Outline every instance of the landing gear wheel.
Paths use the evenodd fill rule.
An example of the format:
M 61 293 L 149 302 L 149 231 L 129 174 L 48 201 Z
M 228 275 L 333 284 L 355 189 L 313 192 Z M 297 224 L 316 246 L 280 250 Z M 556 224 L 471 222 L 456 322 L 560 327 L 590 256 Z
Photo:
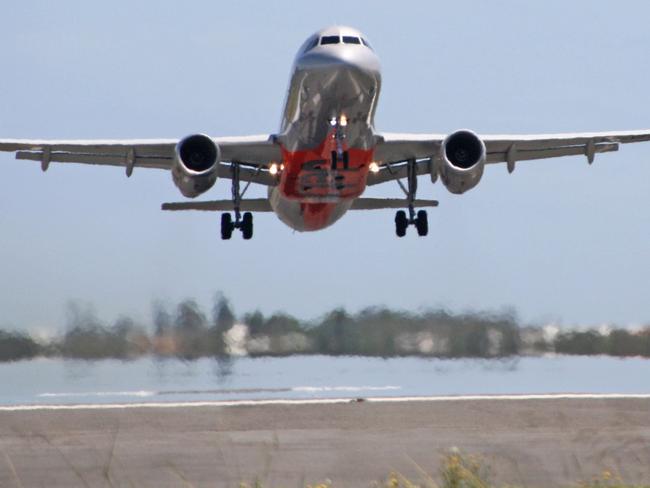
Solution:
M 232 220 L 231 213 L 223 213 L 221 216 L 221 238 L 224 240 L 229 240 L 232 236 L 233 231 L 234 227 Z
M 252 238 L 253 234 L 253 216 L 251 212 L 247 212 L 243 214 L 241 225 L 243 239 L 248 240 Z
M 426 236 L 428 233 L 428 218 L 426 210 L 419 210 L 417 213 L 417 217 L 415 220 L 415 225 L 419 236 Z
M 406 215 L 405 211 L 401 210 L 396 212 L 395 219 L 395 229 L 397 237 L 404 237 L 406 233 L 406 230 L 409 224 Z

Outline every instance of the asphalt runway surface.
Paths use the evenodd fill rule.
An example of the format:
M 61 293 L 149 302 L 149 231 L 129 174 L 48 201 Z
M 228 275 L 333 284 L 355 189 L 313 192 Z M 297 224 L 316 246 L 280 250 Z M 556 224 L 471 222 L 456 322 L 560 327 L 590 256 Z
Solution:
M 37 406 L 32 409 L 0 407 L 0 487 L 22 487 L 232 487 L 259 479 L 265 487 L 299 487 L 331 479 L 332 487 L 366 487 L 395 470 L 416 481 L 421 480 L 421 469 L 435 476 L 441 456 L 453 446 L 483 457 L 492 467 L 492 481 L 540 487 L 566 486 L 606 470 L 620 473 L 628 482 L 650 482 L 650 400 L 649 396 L 600 398 L 488 398 L 350 401 L 313 403 L 287 402 L 142 406 L 100 406 L 45 409 Z

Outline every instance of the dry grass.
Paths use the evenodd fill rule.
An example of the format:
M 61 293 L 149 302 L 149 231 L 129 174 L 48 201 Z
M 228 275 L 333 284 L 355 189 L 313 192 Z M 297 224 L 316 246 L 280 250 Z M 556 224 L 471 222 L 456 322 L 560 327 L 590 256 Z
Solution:
M 437 477 L 432 476 L 419 466 L 415 465 L 420 474 L 417 481 L 410 479 L 398 472 L 391 472 L 385 480 L 372 484 L 370 488 L 517 488 L 517 485 L 498 485 L 490 483 L 490 468 L 480 457 L 462 452 L 457 449 L 453 449 L 443 457 L 440 469 Z M 557 487 L 560 488 L 650 488 L 650 484 L 640 485 L 626 484 L 617 473 L 606 470 L 588 481 L 581 481 L 567 487 Z M 336 484 L 327 480 L 321 483 L 303 485 L 298 488 L 336 488 Z M 266 488 L 260 481 L 256 480 L 252 484 L 240 483 L 239 488 Z
M 625 483 L 619 474 L 613 472 L 608 470 L 605 470 L 598 475 L 593 477 L 590 481 L 583 481 L 577 484 L 578 488 L 650 488 L 650 485 L 633 485 Z
M 463 453 L 456 449 L 453 449 L 443 457 L 439 475 L 439 482 L 419 466 L 415 466 L 420 473 L 420 480 L 415 482 L 396 472 L 391 473 L 383 483 L 377 484 L 377 488 L 489 488 L 493 486 L 489 483 L 489 470 L 487 466 L 479 457 Z

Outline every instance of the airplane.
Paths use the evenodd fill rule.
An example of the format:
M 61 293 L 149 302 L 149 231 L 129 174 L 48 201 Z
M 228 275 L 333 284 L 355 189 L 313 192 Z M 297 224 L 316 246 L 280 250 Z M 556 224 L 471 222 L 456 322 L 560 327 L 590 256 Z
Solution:
M 615 132 L 520 135 L 479 135 L 466 128 L 447 134 L 407 134 L 385 133 L 375 130 L 374 118 L 381 87 L 381 70 L 378 56 L 365 36 L 357 29 L 335 25 L 316 32 L 302 44 L 294 61 L 279 131 L 273 134 L 238 137 L 214 137 L 203 134 L 193 134 L 178 140 L 0 140 L 0 151 L 15 152 L 16 159 L 40 162 L 43 172 L 53 163 L 78 163 L 124 167 L 129 178 L 136 167 L 169 170 L 174 183 L 184 197 L 195 198 L 212 188 L 219 177 L 231 180 L 231 198 L 223 200 L 164 203 L 161 209 L 169 211 L 221 211 L 221 238 L 230 239 L 235 229 L 240 230 L 245 241 L 253 237 L 253 212 L 274 212 L 282 222 L 297 231 L 317 231 L 334 224 L 349 210 L 397 209 L 394 220 L 396 236 L 403 237 L 410 225 L 414 226 L 419 237 L 428 235 L 427 208 L 438 206 L 438 201 L 417 199 L 418 176 L 428 175 L 434 184 L 439 178 L 450 193 L 462 194 L 478 186 L 486 165 L 504 163 L 511 174 L 517 162 L 583 154 L 591 165 L 596 154 L 617 151 L 620 144 L 650 141 L 650 130 Z M 398 183 L 404 194 L 404 199 L 362 198 L 366 187 L 394 181 Z M 244 199 L 245 194 L 251 183 L 268 187 L 268 198 Z

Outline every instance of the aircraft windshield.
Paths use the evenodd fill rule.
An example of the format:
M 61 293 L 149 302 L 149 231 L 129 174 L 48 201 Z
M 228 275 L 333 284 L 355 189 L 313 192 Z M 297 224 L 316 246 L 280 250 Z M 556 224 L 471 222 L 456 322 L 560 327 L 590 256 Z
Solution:
M 342 43 L 346 44 L 363 45 L 373 50 L 366 39 L 355 36 L 344 36 L 332 35 L 328 36 L 316 37 L 312 38 L 307 42 L 303 52 L 309 51 L 319 45 L 332 45 Z
M 361 44 L 361 42 L 359 38 L 358 37 L 350 36 L 343 36 L 343 43 L 350 44 Z
M 338 36 L 324 36 L 321 38 L 320 45 L 336 44 L 340 43 L 340 37 Z

